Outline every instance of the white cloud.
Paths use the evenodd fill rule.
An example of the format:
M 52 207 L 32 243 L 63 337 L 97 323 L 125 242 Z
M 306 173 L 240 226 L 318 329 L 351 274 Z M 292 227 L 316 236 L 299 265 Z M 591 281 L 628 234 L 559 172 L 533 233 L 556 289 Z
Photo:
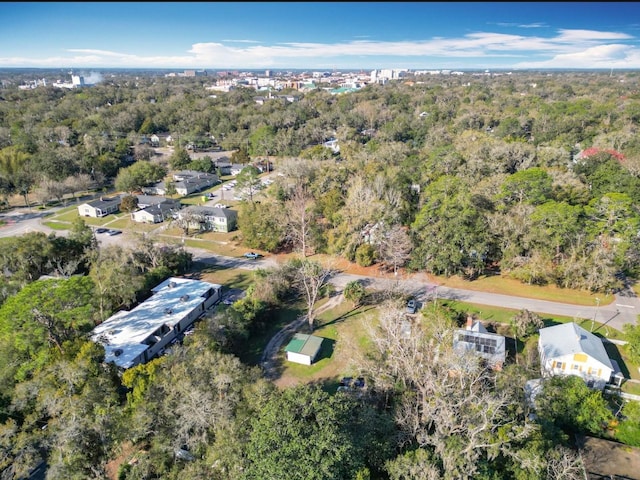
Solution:
M 635 39 L 629 35 L 617 32 L 560 29 L 555 36 L 548 37 L 488 32 L 477 32 L 454 38 L 434 37 L 428 40 L 383 42 L 364 39 L 334 43 L 294 42 L 266 45 L 253 40 L 230 40 L 196 43 L 183 55 L 165 56 L 160 53 L 154 56 L 145 56 L 108 50 L 75 48 L 66 51 L 72 55 L 47 58 L 0 58 L 0 66 L 130 67 L 171 68 L 252 68 L 281 67 L 304 68 L 339 61 L 345 66 L 358 62 L 353 68 L 388 56 L 407 63 L 446 61 L 455 66 L 456 60 L 464 66 L 474 63 L 486 67 L 495 66 L 531 68 L 545 66 L 591 68 L 602 64 L 627 62 L 625 68 L 640 68 L 638 47 L 621 42 Z M 506 63 L 507 59 L 518 60 L 518 64 Z M 522 61 L 522 58 L 540 59 L 536 61 Z M 528 28 L 543 24 L 531 23 Z
M 630 68 L 638 68 L 640 65 L 640 51 L 636 48 L 627 45 L 615 44 L 591 47 L 578 52 L 557 55 L 550 59 L 536 62 L 527 61 L 514 65 L 518 68 L 621 68 L 625 69 Z
M 241 39 L 236 40 L 230 39 L 224 39 L 223 42 L 234 43 L 249 43 L 256 44 L 261 42 L 255 40 Z

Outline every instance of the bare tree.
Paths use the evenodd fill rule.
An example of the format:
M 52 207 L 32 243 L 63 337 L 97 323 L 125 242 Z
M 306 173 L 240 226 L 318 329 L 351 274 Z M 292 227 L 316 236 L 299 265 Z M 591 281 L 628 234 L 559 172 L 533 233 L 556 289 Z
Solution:
M 67 177 L 64 181 L 64 185 L 65 193 L 71 193 L 74 198 L 76 193 L 88 190 L 91 186 L 93 182 L 89 174 L 79 174 L 78 175 L 72 176 Z
M 305 297 L 307 309 L 307 318 L 310 330 L 313 331 L 315 318 L 315 304 L 321 292 L 333 270 L 330 268 L 326 268 L 317 262 L 304 259 L 296 262 L 298 284 Z
M 298 183 L 295 187 L 291 196 L 285 203 L 286 216 L 287 220 L 287 236 L 297 250 L 298 248 L 303 257 L 306 257 L 311 237 L 312 227 L 316 218 L 312 210 L 313 204 L 313 198 L 302 183 Z
M 547 460 L 547 473 L 546 478 L 549 480 L 581 480 L 585 477 L 582 462 L 578 454 L 567 447 L 556 447 Z
M 410 257 L 410 253 L 412 248 L 412 243 L 405 229 L 399 225 L 393 225 L 379 237 L 376 240 L 378 249 L 378 253 L 383 262 L 393 268 L 394 275 L 397 275 L 399 267 L 403 266 Z
M 494 456 L 500 453 L 511 455 L 514 444 L 526 438 L 534 427 L 515 417 L 514 400 L 509 392 L 495 388 L 495 373 L 484 366 L 474 353 L 461 354 L 453 349 L 453 323 L 440 311 L 430 311 L 428 321 L 412 324 L 408 333 L 403 309 L 399 301 L 381 306 L 378 328 L 370 328 L 376 354 L 363 362 L 363 367 L 374 379 L 376 388 L 384 391 L 397 390 L 399 386 L 403 392 L 399 401 L 397 421 L 404 433 L 406 442 L 415 442 L 434 451 L 441 463 L 445 479 L 470 479 L 477 475 L 479 462 L 484 455 Z
M 513 316 L 511 320 L 511 324 L 516 345 L 516 364 L 518 363 L 517 348 L 517 344 L 518 338 L 524 339 L 526 337 L 534 333 L 545 325 L 541 317 L 536 313 L 523 309 Z

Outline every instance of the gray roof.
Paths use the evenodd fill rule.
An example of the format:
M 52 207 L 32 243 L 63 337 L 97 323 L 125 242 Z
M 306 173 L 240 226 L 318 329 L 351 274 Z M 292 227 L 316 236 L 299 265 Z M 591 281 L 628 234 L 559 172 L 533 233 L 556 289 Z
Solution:
M 185 208 L 184 211 L 191 213 L 195 215 L 199 215 L 213 217 L 223 217 L 228 219 L 237 217 L 237 211 L 225 208 L 212 207 L 191 205 Z
M 539 343 L 545 358 L 555 358 L 560 356 L 583 352 L 613 370 L 613 366 L 605 349 L 601 340 L 595 335 L 585 330 L 574 322 L 570 322 L 540 329 L 540 334 Z
M 135 195 L 138 200 L 138 206 L 148 205 L 146 206 L 157 205 L 171 199 L 167 199 L 166 197 L 151 195 Z M 164 185 L 161 181 L 161 185 L 164 186 Z
M 87 203 L 91 207 L 103 210 L 112 206 L 121 204 L 121 197 L 116 197 L 114 198 L 106 198 L 94 200 Z

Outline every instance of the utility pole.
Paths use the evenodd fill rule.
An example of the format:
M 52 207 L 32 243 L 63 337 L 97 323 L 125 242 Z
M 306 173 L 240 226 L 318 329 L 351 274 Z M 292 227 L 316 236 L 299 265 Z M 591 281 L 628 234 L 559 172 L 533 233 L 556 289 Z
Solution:
M 593 332 L 595 319 L 599 309 L 600 301 L 599 297 L 596 297 L 595 299 L 597 304 L 596 309 L 594 312 L 594 313 L 591 324 L 591 332 Z

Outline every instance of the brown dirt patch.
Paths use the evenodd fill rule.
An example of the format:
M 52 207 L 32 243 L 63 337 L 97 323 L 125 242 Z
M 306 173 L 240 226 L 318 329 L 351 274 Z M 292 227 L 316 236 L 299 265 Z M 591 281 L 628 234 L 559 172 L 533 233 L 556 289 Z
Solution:
M 111 480 L 117 480 L 118 476 L 118 470 L 120 466 L 136 449 L 130 442 L 124 442 L 121 447 L 121 452 L 118 456 L 107 463 L 105 468 L 107 473 L 108 478 Z

